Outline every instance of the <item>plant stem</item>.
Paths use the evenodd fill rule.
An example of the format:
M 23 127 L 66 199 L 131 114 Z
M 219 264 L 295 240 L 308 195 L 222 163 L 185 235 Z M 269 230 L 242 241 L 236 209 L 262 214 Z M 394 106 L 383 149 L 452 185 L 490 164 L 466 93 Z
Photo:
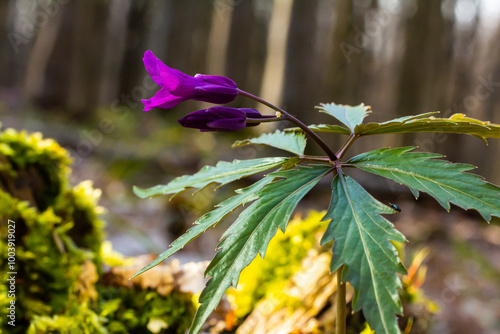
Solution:
M 345 153 L 351 146 L 354 142 L 356 140 L 359 138 L 359 135 L 351 134 L 348 139 L 344 144 L 339 150 L 336 154 L 339 159 L 341 159 Z
M 341 267 L 337 269 L 337 304 L 336 327 L 335 334 L 346 334 L 346 302 L 347 304 L 346 295 L 346 284 L 342 282 L 342 272 L 344 268 L 344 264 Z M 334 176 L 337 175 L 344 184 L 345 181 L 342 172 L 341 168 L 341 164 L 338 160 L 334 162 L 335 168 L 333 172 Z
M 254 95 L 239 89 L 238 88 L 239 94 L 250 98 L 271 108 L 283 114 L 285 117 L 287 119 L 294 123 L 313 138 L 328 156 L 332 162 L 338 160 L 337 156 L 328 146 L 315 132 L 310 129 L 301 121 L 284 110 Z
M 336 334 L 346 334 L 346 284 L 342 282 L 342 277 L 343 265 L 337 271 L 337 306 L 336 329 Z

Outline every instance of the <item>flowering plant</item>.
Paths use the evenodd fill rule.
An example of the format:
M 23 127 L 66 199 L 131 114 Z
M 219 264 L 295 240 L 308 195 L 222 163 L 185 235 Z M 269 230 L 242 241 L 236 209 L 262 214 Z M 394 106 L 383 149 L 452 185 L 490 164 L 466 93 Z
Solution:
M 365 105 L 349 106 L 331 103 L 319 105 L 318 110 L 331 116 L 340 124 L 307 125 L 281 108 L 238 88 L 232 80 L 223 77 L 199 75 L 192 77 L 167 67 L 148 50 L 143 60 L 150 75 L 162 88 L 152 99 L 144 100 L 145 110 L 155 108 L 170 108 L 182 101 L 193 99 L 224 105 L 240 95 L 255 100 L 274 110 L 276 115 L 263 116 L 257 110 L 244 108 L 213 107 L 191 113 L 179 121 L 182 126 L 197 128 L 203 131 L 235 131 L 264 122 L 290 121 L 297 127 L 238 142 L 235 145 L 264 144 L 287 151 L 291 156 L 220 162 L 215 166 L 205 167 L 193 175 L 179 177 L 166 184 L 146 189 L 134 188 L 135 193 L 142 198 L 163 195 L 174 195 L 191 188 L 200 189 L 212 183 L 223 185 L 254 174 L 273 170 L 251 186 L 237 190 L 235 195 L 217 205 L 215 209 L 200 217 L 188 231 L 172 243 L 169 248 L 155 260 L 136 274 L 140 274 L 165 260 L 242 205 L 248 205 L 222 236 L 215 256 L 204 274 L 210 279 L 200 297 L 200 305 L 189 333 L 198 333 L 228 287 L 237 285 L 240 272 L 259 254 L 264 257 L 268 245 L 278 228 L 285 232 L 290 216 L 301 199 L 324 177 L 333 177 L 331 202 L 323 220 L 330 222 L 320 243 L 334 242 L 331 271 L 337 273 L 338 295 L 337 333 L 345 333 L 345 283 L 349 282 L 357 292 L 352 306 L 356 312 L 361 309 L 371 328 L 378 333 L 399 333 L 396 315 L 403 313 L 397 290 L 402 285 L 398 275 L 406 272 L 391 241 L 406 241 L 405 237 L 382 215 L 402 211 L 395 205 L 383 204 L 371 195 L 355 180 L 345 172 L 351 167 L 381 176 L 407 186 L 417 199 L 421 190 L 433 197 L 448 211 L 451 203 L 465 209 L 475 209 L 488 222 L 492 216 L 500 217 L 500 188 L 467 171 L 473 169 L 472 165 L 449 163 L 441 154 L 414 152 L 415 147 L 384 148 L 360 154 L 346 161 L 342 159 L 352 144 L 362 136 L 395 133 L 424 132 L 439 132 L 469 134 L 481 138 L 500 138 L 500 125 L 492 124 L 456 114 L 448 118 L 434 118 L 435 112 L 403 117 L 379 123 L 363 123 L 371 108 Z M 336 153 L 319 137 L 318 132 L 340 133 L 348 137 Z M 305 156 L 306 134 L 324 150 L 325 156 Z

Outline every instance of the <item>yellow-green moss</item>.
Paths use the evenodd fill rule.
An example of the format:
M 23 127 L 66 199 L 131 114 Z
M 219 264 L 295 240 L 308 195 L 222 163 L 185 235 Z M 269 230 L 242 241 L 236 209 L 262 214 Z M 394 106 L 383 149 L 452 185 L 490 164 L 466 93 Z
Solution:
M 6 129 L 0 133 L 0 188 L 3 190 L 12 194 L 19 191 L 16 196 L 20 194 L 27 195 L 22 186 L 32 189 L 32 194 L 29 194 L 32 204 L 43 210 L 54 203 L 61 191 L 67 187 L 67 179 L 70 172 L 69 166 L 71 161 L 69 153 L 57 144 L 54 140 L 48 139 L 43 139 L 41 133 L 34 133 L 30 134 L 25 131 L 18 132 L 12 129 Z
M 190 294 L 183 293 L 176 291 L 172 291 L 167 297 L 163 297 L 154 290 L 143 290 L 123 288 L 107 287 L 99 287 L 99 294 L 98 313 L 103 317 L 107 319 L 106 327 L 110 334 L 127 333 L 174 333 L 183 334 L 189 328 L 196 309 Z
M 44 334 L 48 333 L 69 334 L 79 333 L 84 334 L 107 334 L 109 333 L 104 325 L 107 322 L 105 318 L 100 317 L 85 304 L 79 307 L 73 314 L 48 316 L 34 316 L 29 326 L 27 334 Z
M 7 236 L 7 220 L 15 221 L 15 232 L 16 308 L 16 327 L 9 328 L 9 333 L 25 333 L 29 325 L 45 321 L 55 315 L 61 319 L 73 313 L 85 313 L 80 304 L 81 300 L 75 290 L 84 260 L 91 259 L 96 265 L 100 263 L 100 245 L 102 241 L 102 223 L 98 218 L 99 209 L 96 205 L 100 193 L 88 182 L 84 182 L 73 188 L 68 188 L 68 180 L 70 159 L 68 153 L 53 140 L 42 138 L 41 133 L 31 134 L 8 129 L 0 133 L 0 235 Z M 0 241 L 0 264 L 4 269 L 7 265 L 7 239 L 3 237 Z M 2 292 L 0 299 L 0 304 L 4 305 L 11 300 Z M 0 325 L 5 328 L 6 321 L 3 316 Z M 56 323 L 57 317 L 49 321 Z
M 44 333 L 184 333 L 189 326 L 195 311 L 191 294 L 176 292 L 164 297 L 151 290 L 138 290 L 125 287 L 104 287 L 99 285 L 103 255 L 103 223 L 98 216 L 104 211 L 97 203 L 101 193 L 89 180 L 69 188 L 70 159 L 68 153 L 53 140 L 43 139 L 40 133 L 32 134 L 8 129 L 0 133 L 0 237 L 0 265 L 2 269 L 0 279 L 6 283 L 7 249 L 7 219 L 15 221 L 16 271 L 16 327 L 7 324 L 8 317 L 0 317 L 0 332 L 37 334 Z M 3 283 L 0 287 L 0 308 L 5 309 L 11 300 L 7 295 L 7 286 Z

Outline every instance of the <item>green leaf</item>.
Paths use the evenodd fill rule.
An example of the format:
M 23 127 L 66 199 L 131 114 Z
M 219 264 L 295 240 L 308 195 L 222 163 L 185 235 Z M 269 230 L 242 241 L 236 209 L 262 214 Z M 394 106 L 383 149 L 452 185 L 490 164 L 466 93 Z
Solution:
M 238 141 L 233 144 L 233 147 L 238 147 L 251 144 L 261 144 L 270 146 L 290 152 L 297 155 L 303 155 L 306 145 L 306 139 L 304 133 L 283 132 L 278 130 L 273 133 L 266 133 L 256 138 L 248 139 L 242 141 Z
M 389 124 L 395 122 L 404 122 L 425 118 L 430 115 L 431 119 L 433 115 L 439 114 L 438 110 L 434 112 L 430 112 L 414 115 L 405 116 L 393 119 L 392 120 L 380 123 L 381 124 Z M 378 123 L 373 123 L 376 124 Z
M 327 104 L 321 104 L 318 108 L 322 112 L 326 113 L 334 117 L 338 120 L 344 124 L 353 132 L 354 132 L 356 126 L 362 124 L 364 118 L 371 112 L 369 106 L 362 104 L 356 106 L 342 105 L 338 105 L 334 103 Z
M 316 132 L 320 132 L 337 133 L 341 134 L 350 135 L 351 131 L 343 126 L 326 124 L 321 124 L 317 125 L 309 125 L 308 127 L 312 130 Z M 296 127 L 297 128 L 291 128 L 285 129 L 285 131 L 290 132 L 297 132 L 304 131 L 300 128 Z
M 399 260 L 397 251 L 389 240 L 404 242 L 406 238 L 395 229 L 391 223 L 379 214 L 391 214 L 397 212 L 373 198 L 364 188 L 351 178 L 342 174 L 335 177 L 332 184 L 333 193 L 330 206 L 323 220 L 332 219 L 320 243 L 324 244 L 334 240 L 331 270 L 335 271 L 345 263 L 346 267 L 343 272 L 343 280 L 350 282 L 357 292 L 353 307 L 356 312 L 362 309 L 370 327 L 378 333 L 400 333 L 395 314 L 402 314 L 402 308 L 397 289 L 401 287 L 401 282 L 396 273 L 404 274 L 406 272 Z
M 429 112 L 422 114 L 397 118 L 392 120 L 381 123 L 369 123 L 365 125 L 361 124 L 355 128 L 355 133 L 360 135 L 364 134 L 360 132 L 362 128 L 363 129 L 370 128 L 374 127 L 378 125 L 382 128 L 387 127 L 391 127 L 394 125 L 400 125 L 406 122 L 424 117 L 433 115 L 439 112 Z M 318 132 L 322 132 L 337 133 L 349 135 L 351 132 L 347 129 L 343 127 L 336 125 L 322 124 L 317 125 L 310 125 L 311 130 Z M 300 128 L 293 128 L 292 130 L 296 131 L 301 130 Z
M 381 134 L 431 132 L 448 133 L 467 134 L 475 136 L 484 140 L 486 138 L 500 138 L 500 125 L 490 123 L 467 117 L 463 114 L 455 114 L 448 118 L 437 118 L 430 116 L 438 112 L 431 112 L 418 115 L 403 117 L 380 123 L 370 123 L 357 125 L 354 130 L 355 134 L 360 136 Z M 311 125 L 310 127 L 313 131 L 346 134 L 350 134 L 349 130 L 337 125 L 319 124 L 321 125 Z M 300 129 L 290 129 L 289 131 Z
M 297 166 L 302 160 L 300 157 L 294 156 L 296 157 L 291 157 L 287 162 L 282 165 L 282 170 L 286 170 L 291 169 Z
M 356 128 L 356 133 L 362 135 L 398 133 L 432 132 L 466 134 L 472 135 L 482 139 L 489 138 L 500 138 L 500 125 L 490 123 L 467 117 L 463 114 L 455 114 L 448 118 L 439 118 L 429 117 L 405 120 L 397 119 L 382 123 L 370 123 L 361 125 Z
M 486 221 L 490 221 L 492 216 L 500 217 L 500 188 L 484 180 L 480 176 L 464 172 L 473 169 L 474 165 L 451 163 L 445 160 L 434 160 L 443 156 L 439 154 L 414 152 L 408 153 L 415 147 L 405 147 L 392 149 L 381 149 L 361 154 L 351 159 L 347 163 L 361 169 L 387 178 L 409 187 L 417 197 L 419 191 L 426 192 L 437 200 L 446 210 L 450 209 L 450 202 L 464 209 L 476 209 Z
M 289 158 L 259 158 L 261 159 L 243 160 L 236 160 L 229 162 L 219 161 L 215 167 L 211 166 L 206 166 L 196 173 L 192 175 L 187 175 L 175 178 L 166 185 L 159 185 L 146 189 L 134 187 L 134 192 L 139 198 L 144 198 L 161 195 L 175 195 L 184 191 L 190 188 L 200 189 L 212 183 L 218 183 L 222 185 L 229 183 L 247 176 L 255 174 L 277 167 L 286 162 Z
M 309 167 L 301 167 L 297 169 L 278 172 L 270 175 L 279 179 L 264 187 L 257 193 L 258 199 L 242 212 L 238 218 L 224 234 L 218 248 L 218 252 L 207 269 L 205 276 L 211 277 L 200 297 L 200 306 L 196 313 L 190 333 L 198 333 L 205 321 L 218 304 L 226 289 L 231 286 L 236 286 L 241 271 L 259 254 L 264 257 L 269 242 L 279 228 L 284 231 L 291 215 L 297 204 L 312 187 L 325 175 L 331 171 L 331 166 L 318 165 Z
M 236 190 L 237 195 L 234 196 L 218 204 L 215 209 L 205 214 L 197 220 L 195 221 L 194 226 L 187 230 L 185 234 L 174 240 L 168 249 L 159 255 L 156 259 L 136 273 L 131 278 L 135 277 L 159 264 L 184 247 L 190 242 L 195 239 L 209 229 L 216 225 L 230 213 L 240 206 L 255 200 L 257 198 L 255 194 L 263 187 L 273 181 L 274 176 L 266 176 L 251 186 L 243 189 Z

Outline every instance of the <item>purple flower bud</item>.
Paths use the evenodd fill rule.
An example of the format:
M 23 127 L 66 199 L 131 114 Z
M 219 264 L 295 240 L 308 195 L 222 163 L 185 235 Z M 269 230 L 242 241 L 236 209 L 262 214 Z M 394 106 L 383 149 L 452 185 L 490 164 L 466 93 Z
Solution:
M 246 124 L 246 118 L 259 118 L 263 117 L 257 110 L 249 108 L 234 108 L 219 106 L 218 106 L 196 111 L 190 113 L 179 121 L 180 124 L 185 127 L 200 129 L 201 132 L 215 131 L 230 132 L 239 130 L 244 128 L 247 126 L 255 126 L 260 123 L 256 123 Z
M 143 60 L 147 71 L 151 77 L 162 88 L 152 98 L 141 100 L 144 104 L 144 112 L 156 108 L 161 108 L 166 109 L 171 108 L 183 101 L 192 99 L 211 103 L 220 104 L 228 103 L 234 100 L 238 94 L 237 84 L 230 79 L 222 76 L 204 75 L 198 74 L 193 77 L 167 66 L 157 58 L 149 50 L 145 52 Z

